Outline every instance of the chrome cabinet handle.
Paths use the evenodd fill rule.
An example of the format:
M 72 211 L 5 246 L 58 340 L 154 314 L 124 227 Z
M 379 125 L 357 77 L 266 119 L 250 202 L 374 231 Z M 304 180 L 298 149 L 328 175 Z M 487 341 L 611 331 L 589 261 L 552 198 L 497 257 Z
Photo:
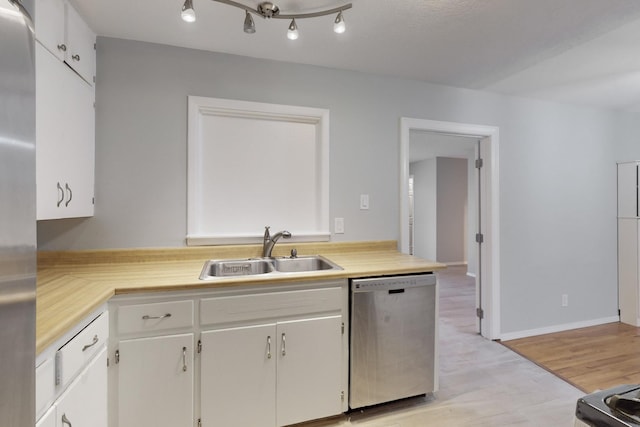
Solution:
M 61 44 L 57 45 L 57 47 L 60 51 L 65 52 L 66 52 L 67 48 L 65 44 Z
M 77 54 L 73 55 L 72 54 L 72 59 L 76 61 L 80 61 L 80 56 Z
M 90 348 L 94 346 L 98 343 L 99 339 L 97 333 L 93 338 L 91 344 L 86 344 L 88 345 L 83 346 L 82 350 L 83 352 Z
M 271 338 L 269 335 L 267 338 L 267 358 L 270 359 L 272 358 L 271 349 Z
M 185 347 L 184 346 L 182 350 L 183 362 L 183 372 L 187 372 L 186 357 L 187 348 Z
M 71 423 L 66 416 L 66 414 L 63 414 L 62 417 L 62 422 L 63 424 L 67 424 L 70 427 L 72 427 L 72 425 Z
M 282 356 L 286 356 L 286 337 L 285 333 L 282 333 L 282 348 L 281 352 Z
M 67 182 L 65 185 L 65 187 L 69 195 L 68 199 L 65 204 L 65 207 L 67 207 L 71 201 L 73 197 L 73 194 L 71 189 L 68 184 Z
M 161 319 L 168 318 L 172 316 L 171 313 L 167 313 L 161 316 L 152 316 L 146 315 L 142 316 L 142 320 L 148 320 Z
M 57 189 L 60 195 L 60 196 L 57 202 L 57 207 L 61 207 L 60 206 L 64 200 L 64 190 L 60 184 L 60 182 L 57 182 Z

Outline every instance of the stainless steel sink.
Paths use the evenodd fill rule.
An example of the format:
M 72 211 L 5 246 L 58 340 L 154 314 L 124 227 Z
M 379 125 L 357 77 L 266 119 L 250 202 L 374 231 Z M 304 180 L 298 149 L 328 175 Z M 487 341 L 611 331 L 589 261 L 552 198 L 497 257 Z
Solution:
M 243 259 L 241 260 L 212 260 L 206 261 L 200 276 L 201 281 L 207 279 L 214 277 L 230 277 L 237 276 L 256 275 L 270 273 L 274 271 L 273 263 L 269 260 L 265 259 Z
M 336 264 L 321 256 L 316 255 L 314 256 L 263 258 L 240 259 L 226 260 L 210 260 L 206 261 L 200 275 L 200 280 L 207 280 L 219 277 L 230 277 L 269 274 L 296 273 L 300 273 L 317 271 L 338 270 L 342 270 L 342 268 Z
M 338 265 L 320 256 L 300 256 L 302 257 L 288 258 L 289 257 L 281 258 L 274 258 L 274 264 L 276 271 L 285 273 L 286 272 L 305 272 L 310 271 L 333 270 L 343 270 Z

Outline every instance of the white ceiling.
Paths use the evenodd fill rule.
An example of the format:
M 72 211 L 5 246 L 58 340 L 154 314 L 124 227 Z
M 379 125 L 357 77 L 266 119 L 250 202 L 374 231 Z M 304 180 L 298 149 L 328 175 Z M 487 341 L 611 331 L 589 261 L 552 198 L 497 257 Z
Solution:
M 287 21 L 255 18 L 257 31 L 253 36 L 243 32 L 244 10 L 209 0 L 193 0 L 198 20 L 192 25 L 180 20 L 181 0 L 72 0 L 98 35 L 166 44 L 254 57 L 352 70 L 419 80 L 439 84 L 591 106 L 640 112 L 640 0 L 351 0 L 354 7 L 344 13 L 348 31 L 340 36 L 331 32 L 334 15 L 298 21 L 300 37 L 296 42 L 286 39 Z M 346 3 L 339 0 L 275 0 L 283 13 L 298 13 L 333 7 Z M 255 8 L 259 0 L 243 0 Z

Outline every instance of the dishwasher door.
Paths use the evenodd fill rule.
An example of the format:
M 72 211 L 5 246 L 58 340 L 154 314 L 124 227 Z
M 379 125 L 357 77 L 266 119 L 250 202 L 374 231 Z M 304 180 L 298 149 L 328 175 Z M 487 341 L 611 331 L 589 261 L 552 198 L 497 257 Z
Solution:
M 349 406 L 353 409 L 429 393 L 436 391 L 436 330 L 437 308 L 436 276 L 432 274 L 388 277 L 352 280 L 351 287 L 350 387 Z

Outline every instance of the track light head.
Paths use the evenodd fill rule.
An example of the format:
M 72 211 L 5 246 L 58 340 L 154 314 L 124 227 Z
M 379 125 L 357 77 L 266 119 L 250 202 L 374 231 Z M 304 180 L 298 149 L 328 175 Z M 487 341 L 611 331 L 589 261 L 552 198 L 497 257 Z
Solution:
M 287 37 L 291 40 L 297 40 L 299 36 L 298 28 L 296 23 L 295 18 L 293 18 L 288 28 Z
M 244 23 L 244 32 L 248 34 L 252 34 L 256 32 L 255 25 L 254 21 L 251 15 L 247 10 L 246 13 Z
M 192 0 L 185 0 L 185 1 L 182 8 L 181 14 L 181 18 L 186 22 L 187 22 L 191 23 L 196 21 L 196 17 L 194 9 Z
M 336 17 L 333 28 L 335 33 L 340 34 L 344 33 L 346 29 L 346 25 L 343 16 L 342 11 L 340 11 Z

